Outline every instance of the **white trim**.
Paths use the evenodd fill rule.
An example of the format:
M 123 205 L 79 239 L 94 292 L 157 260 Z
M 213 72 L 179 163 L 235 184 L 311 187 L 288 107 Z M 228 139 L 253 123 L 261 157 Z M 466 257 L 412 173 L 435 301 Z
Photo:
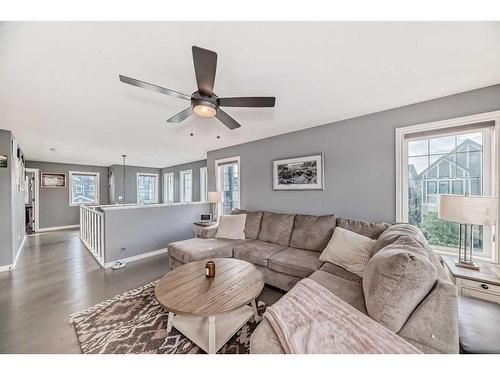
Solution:
M 24 249 L 24 245 L 27 238 L 27 236 L 25 235 L 18 249 L 18 251 L 15 258 L 13 263 L 12 268 L 13 270 L 16 267 L 19 257 L 23 249 Z
M 99 205 L 100 201 L 100 172 L 95 172 L 75 171 L 69 171 L 69 185 L 68 183 L 69 189 L 69 206 L 74 207 L 78 207 L 81 205 Z M 74 204 L 72 201 L 72 184 L 73 186 L 72 178 L 73 174 L 96 176 L 96 186 L 97 184 L 96 192 L 96 202 L 94 203 L 82 204 Z
M 136 203 L 140 204 L 141 203 L 145 203 L 149 204 L 151 203 L 155 204 L 159 203 L 159 190 L 158 192 L 159 184 L 159 174 L 155 173 L 136 172 Z M 154 200 L 150 201 L 142 202 L 139 201 L 139 176 L 157 177 L 155 179 L 155 183 Z
M 179 192 L 180 202 L 184 203 L 188 203 L 193 201 L 193 187 L 194 189 L 193 182 L 194 182 L 193 175 L 193 170 L 191 169 L 186 169 L 188 170 L 183 170 L 179 172 L 179 182 L 180 190 Z M 191 195 L 190 200 L 185 200 L 184 193 L 184 175 L 188 174 L 192 175 L 191 176 Z
M 39 230 L 39 219 L 40 217 L 39 212 L 40 180 L 39 169 L 31 168 L 26 168 L 25 171 L 29 173 L 29 172 L 34 173 L 34 207 L 33 205 L 34 211 L 33 216 L 34 220 L 34 224 L 33 228 L 34 232 L 40 231 Z
M 236 162 L 238 166 L 238 191 L 239 195 L 238 208 L 240 208 L 242 195 L 241 188 L 241 159 L 239 155 L 227 158 L 215 160 L 216 191 L 221 191 L 220 180 L 222 179 L 220 178 L 219 165 L 229 163 Z M 217 217 L 214 219 L 218 219 L 221 214 L 222 203 L 216 204 L 217 208 L 216 213 Z
M 13 270 L 14 269 L 14 265 L 13 264 L 9 264 L 11 265 L 0 266 L 0 272 L 4 272 Z
M 74 225 L 60 226 L 53 227 L 41 228 L 37 231 L 40 232 L 48 232 L 62 230 L 69 229 L 78 228 L 81 226 L 78 224 Z
M 208 171 L 206 166 L 204 167 L 200 167 L 200 172 L 199 170 L 200 176 L 200 199 L 198 199 L 202 202 L 206 202 L 208 199 Z
M 169 252 L 167 248 L 162 248 L 164 249 L 160 249 L 137 255 L 122 259 L 124 262 L 129 263 L 140 260 L 155 256 Z M 106 269 L 111 268 L 115 261 L 111 262 L 104 263 L 103 267 Z
M 173 203 L 175 199 L 175 179 L 174 172 L 166 172 L 164 173 L 163 174 L 163 203 Z M 167 179 L 171 176 L 172 178 L 172 195 L 171 200 L 168 200 L 168 186 Z
M 2 266 L 0 266 L 0 272 L 2 272 L 14 270 L 17 264 L 19 257 L 21 253 L 24 248 L 24 245 L 27 238 L 27 236 L 25 235 L 19 247 L 18 246 L 18 251 L 14 260 L 13 264 Z
M 396 128 L 395 131 L 395 146 L 396 168 L 395 174 L 396 194 L 396 222 L 407 221 L 406 205 L 408 192 L 405 188 L 405 182 L 408 178 L 408 172 L 407 168 L 403 168 L 405 155 L 407 155 L 407 142 L 404 142 L 405 135 L 416 132 L 455 127 L 478 122 L 493 121 L 495 122 L 493 133 L 490 138 L 491 143 L 488 145 L 491 151 L 486 157 L 493 155 L 491 162 L 493 175 L 491 181 L 489 181 L 489 188 L 492 196 L 499 197 L 500 173 L 499 153 L 500 139 L 500 111 L 494 111 L 485 113 L 420 124 Z M 492 252 L 493 261 L 498 262 L 500 258 L 499 234 L 500 222 L 500 210 L 497 210 L 497 224 L 495 228 L 495 248 Z

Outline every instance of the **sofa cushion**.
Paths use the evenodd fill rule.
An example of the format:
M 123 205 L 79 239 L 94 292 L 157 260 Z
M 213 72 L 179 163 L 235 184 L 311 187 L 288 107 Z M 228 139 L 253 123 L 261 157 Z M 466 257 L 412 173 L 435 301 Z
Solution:
M 245 226 L 245 237 L 249 239 L 257 239 L 260 230 L 263 213 L 262 211 L 250 211 L 239 209 L 234 209 L 230 214 L 246 214 L 247 216 Z
M 281 214 L 268 212 L 264 212 L 262 220 L 261 227 L 258 237 L 259 240 L 288 247 L 293 226 L 295 214 Z
M 269 259 L 269 269 L 274 271 L 301 278 L 305 278 L 321 267 L 322 263 L 319 259 L 320 253 L 316 252 L 289 247 L 278 253 L 272 255 Z
M 362 277 L 359 276 L 350 272 L 343 268 L 337 265 L 330 263 L 324 263 L 320 268 L 320 270 L 333 274 L 337 276 L 353 282 L 355 282 L 359 284 L 362 284 Z
M 171 243 L 168 247 L 168 255 L 183 263 L 187 263 L 193 261 L 211 258 L 229 258 L 233 256 L 233 246 L 246 242 L 248 240 L 241 240 L 219 239 L 212 238 L 208 239 L 200 238 L 195 238 Z
M 244 230 L 245 228 L 246 214 L 239 214 L 237 215 L 221 215 L 219 219 L 219 223 L 215 237 L 219 239 L 245 239 L 245 235 Z
M 393 243 L 401 237 L 403 236 L 410 237 L 414 239 L 419 242 L 422 247 L 426 247 L 427 243 L 423 234 L 416 226 L 406 223 L 398 223 L 391 226 L 384 231 L 378 238 L 372 249 L 372 255 L 376 254 L 379 251 L 385 247 Z
M 391 224 L 385 223 L 377 223 L 358 220 L 354 220 L 342 218 L 336 218 L 336 226 L 349 230 L 373 239 L 377 239 Z
M 333 233 L 336 221 L 335 216 L 331 215 L 323 216 L 305 215 L 297 214 L 295 218 L 290 240 L 290 246 L 296 248 L 321 252 L 325 248 Z
M 371 257 L 373 245 L 376 241 L 360 234 L 339 227 L 336 228 L 330 241 L 320 256 L 320 260 L 324 262 L 329 262 L 338 265 L 355 274 L 362 277 L 366 265 Z
M 356 282 L 350 281 L 330 273 L 324 271 L 318 270 L 308 277 L 333 292 L 337 296 L 357 309 L 367 315 L 364 298 L 362 285 Z
M 417 241 L 408 237 L 400 237 L 397 241 L 381 250 L 370 259 L 363 275 L 363 288 L 366 300 L 366 305 L 369 316 L 394 332 L 398 332 L 402 327 L 414 310 L 428 294 L 437 281 L 437 270 Z
M 258 240 L 253 240 L 234 247 L 234 258 L 246 261 L 251 263 L 265 267 L 268 267 L 268 261 L 270 256 L 283 250 L 285 246 L 270 243 Z

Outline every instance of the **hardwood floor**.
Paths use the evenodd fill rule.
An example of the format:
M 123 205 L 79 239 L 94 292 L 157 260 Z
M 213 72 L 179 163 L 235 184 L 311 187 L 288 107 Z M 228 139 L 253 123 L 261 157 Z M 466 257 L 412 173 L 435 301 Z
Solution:
M 0 353 L 81 353 L 73 328 L 69 323 L 69 315 L 126 291 L 156 280 L 168 271 L 168 255 L 161 255 L 128 264 L 126 268 L 119 270 L 103 270 L 78 238 L 79 232 L 74 230 L 40 233 L 28 237 L 15 271 L 0 273 Z M 260 297 L 267 303 L 271 304 L 281 297 L 282 293 L 276 289 L 266 287 Z

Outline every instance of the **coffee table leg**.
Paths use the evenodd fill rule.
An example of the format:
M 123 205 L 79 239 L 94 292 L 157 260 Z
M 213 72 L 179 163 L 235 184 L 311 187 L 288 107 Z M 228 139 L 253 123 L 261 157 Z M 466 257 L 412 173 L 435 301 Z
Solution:
M 168 314 L 167 329 L 167 333 L 170 333 L 172 329 L 172 322 L 175 314 L 173 312 L 169 312 Z
M 209 333 L 209 354 L 216 354 L 216 333 L 215 316 L 209 316 L 208 335 Z
M 253 310 L 254 316 L 255 321 L 258 322 L 262 319 L 259 316 L 256 303 L 256 301 L 255 299 L 251 301 L 251 305 Z

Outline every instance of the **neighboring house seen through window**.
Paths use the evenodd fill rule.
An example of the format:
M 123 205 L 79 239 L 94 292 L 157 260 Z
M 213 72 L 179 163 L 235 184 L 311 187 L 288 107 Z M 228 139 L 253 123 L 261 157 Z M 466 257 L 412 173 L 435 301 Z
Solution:
M 478 126 L 465 130 L 455 127 L 450 130 L 444 129 L 405 135 L 401 165 L 407 171 L 401 171 L 404 177 L 402 190 L 406 197 L 406 202 L 401 202 L 403 215 L 400 219 L 416 225 L 420 228 L 431 246 L 440 251 L 456 253 L 459 241 L 459 223 L 438 219 L 439 199 L 440 194 L 449 194 L 492 195 L 494 177 L 494 167 L 492 163 L 492 126 L 482 127 Z M 475 225 L 473 229 L 473 251 L 475 255 L 487 258 L 493 258 L 493 236 L 494 228 Z
M 137 173 L 137 203 L 158 203 L 158 174 L 141 173 Z
M 86 205 L 99 204 L 99 199 L 98 195 L 99 187 L 99 173 L 69 171 L 69 178 L 70 205 Z
M 191 202 L 193 198 L 192 195 L 193 194 L 192 189 L 193 185 L 192 184 L 192 170 L 182 170 L 184 171 L 180 171 L 180 201 L 183 202 Z

